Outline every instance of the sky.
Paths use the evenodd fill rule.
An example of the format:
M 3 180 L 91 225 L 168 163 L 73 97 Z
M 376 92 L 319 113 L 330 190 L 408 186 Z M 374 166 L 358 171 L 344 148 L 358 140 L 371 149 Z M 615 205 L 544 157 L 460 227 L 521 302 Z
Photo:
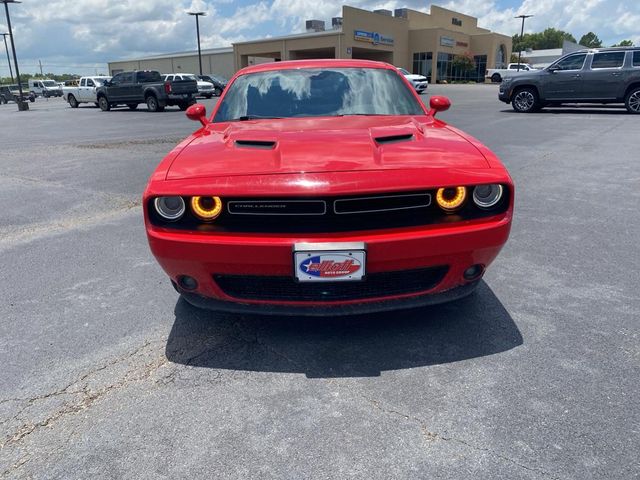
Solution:
M 204 11 L 208 14 L 200 19 L 202 48 L 230 46 L 232 42 L 303 32 L 305 19 L 322 19 L 329 25 L 331 17 L 340 16 L 342 4 L 370 10 L 381 8 L 392 9 L 404 7 L 427 12 L 431 3 L 479 18 L 479 26 L 508 35 L 519 33 L 521 21 L 512 17 L 521 14 L 535 15 L 526 21 L 525 32 L 534 32 L 553 27 L 570 32 L 578 39 L 589 31 L 594 31 L 607 46 L 628 38 L 640 46 L 640 0 L 442 0 L 438 1 L 398 0 L 382 1 L 362 0 L 151 0 L 22 0 L 22 4 L 10 4 L 10 12 L 21 73 L 35 73 L 39 71 L 38 62 L 42 62 L 44 72 L 90 74 L 105 72 L 108 61 L 158 54 L 193 50 L 197 49 L 194 17 L 186 15 L 186 11 Z M 0 76 L 9 76 L 6 53 L 0 56 Z M 4 13 L 0 9 L 0 33 L 8 31 Z

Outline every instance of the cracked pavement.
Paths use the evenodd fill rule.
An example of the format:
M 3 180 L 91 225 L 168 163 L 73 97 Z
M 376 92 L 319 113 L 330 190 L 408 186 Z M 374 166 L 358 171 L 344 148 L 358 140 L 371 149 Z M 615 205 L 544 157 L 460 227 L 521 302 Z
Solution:
M 0 157 L 0 299 L 0 478 L 70 479 L 170 478 L 555 479 L 628 479 L 640 477 L 639 349 L 640 221 L 640 166 L 634 141 L 638 119 L 618 109 L 564 107 L 533 115 L 518 115 L 497 101 L 497 86 L 430 85 L 428 93 L 449 95 L 454 106 L 441 117 L 483 141 L 505 161 L 517 185 L 516 215 L 511 239 L 475 294 L 459 302 L 424 309 L 356 317 L 311 319 L 245 316 L 199 311 L 180 300 L 147 249 L 139 200 L 148 176 L 162 156 L 197 126 L 175 108 L 159 114 L 127 110 L 104 112 L 86 105 L 74 111 L 60 100 L 37 101 L 29 112 L 17 113 L 14 104 L 0 106 L 3 141 Z

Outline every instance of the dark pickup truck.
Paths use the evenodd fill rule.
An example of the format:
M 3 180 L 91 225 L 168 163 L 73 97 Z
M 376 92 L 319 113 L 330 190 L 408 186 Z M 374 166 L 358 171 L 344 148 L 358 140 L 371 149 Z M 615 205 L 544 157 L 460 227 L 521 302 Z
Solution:
M 196 101 L 194 97 L 197 93 L 197 82 L 193 80 L 164 81 L 160 73 L 156 71 L 134 71 L 118 73 L 96 90 L 97 102 L 102 111 L 107 111 L 118 105 L 125 105 L 134 111 L 140 103 L 145 103 L 149 111 L 155 112 L 162 111 L 167 106 L 178 105 L 181 110 L 185 110 Z

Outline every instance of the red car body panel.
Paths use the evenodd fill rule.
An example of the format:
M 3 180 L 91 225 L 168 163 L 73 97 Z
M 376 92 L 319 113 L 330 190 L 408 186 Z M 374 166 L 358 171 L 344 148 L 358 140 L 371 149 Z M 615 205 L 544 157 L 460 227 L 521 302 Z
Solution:
M 469 283 L 462 275 L 470 265 L 489 266 L 508 239 L 513 211 L 514 188 L 511 178 L 497 157 L 477 140 L 433 117 L 425 111 L 423 116 L 358 116 L 257 120 L 208 124 L 186 139 L 168 154 L 152 175 L 143 198 L 147 233 L 151 250 L 167 274 L 176 282 L 182 274 L 197 279 L 198 287 L 193 294 L 222 301 L 260 306 L 282 305 L 296 307 L 355 305 L 429 295 L 448 291 Z M 395 228 L 346 232 L 290 233 L 268 232 L 244 232 L 181 230 L 154 225 L 150 218 L 150 200 L 159 196 L 215 195 L 221 197 L 271 197 L 286 198 L 406 192 L 462 185 L 472 186 L 479 184 L 501 184 L 507 187 L 509 206 L 500 214 L 471 220 L 457 219 L 453 214 L 450 222 Z M 299 242 L 364 242 L 366 246 L 366 273 L 392 272 L 442 265 L 449 267 L 445 276 L 434 288 L 421 292 L 341 301 L 253 300 L 233 298 L 225 294 L 212 278 L 214 274 L 293 277 L 292 247 Z M 254 72 L 288 68 L 355 67 L 396 69 L 388 65 L 370 61 L 312 60 L 260 65 L 241 70 L 229 83 L 222 100 L 238 76 Z M 237 140 L 275 142 L 272 149 L 249 149 L 236 145 Z M 379 144 L 376 138 L 412 134 L 410 142 Z

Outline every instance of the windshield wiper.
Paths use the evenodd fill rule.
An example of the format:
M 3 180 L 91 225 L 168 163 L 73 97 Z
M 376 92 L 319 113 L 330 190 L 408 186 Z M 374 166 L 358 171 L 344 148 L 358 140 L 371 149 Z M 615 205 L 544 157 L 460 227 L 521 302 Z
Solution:
M 235 119 L 232 120 L 235 121 L 245 121 L 259 119 L 281 119 L 285 117 L 271 116 L 251 115 L 244 115 L 246 116 L 241 116 Z

